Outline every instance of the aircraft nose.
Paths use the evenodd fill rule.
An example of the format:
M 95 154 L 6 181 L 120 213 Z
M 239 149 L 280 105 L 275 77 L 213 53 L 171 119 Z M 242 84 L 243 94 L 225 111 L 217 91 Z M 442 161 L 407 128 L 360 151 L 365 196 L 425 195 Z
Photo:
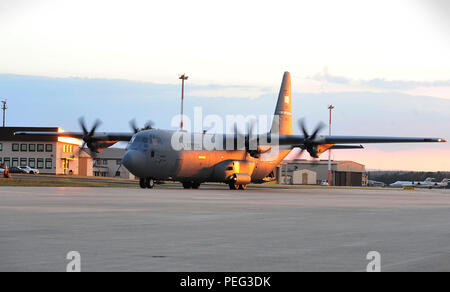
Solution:
M 127 151 L 122 159 L 122 164 L 132 173 L 136 175 L 141 172 L 142 168 L 145 163 L 145 155 L 142 153 L 138 151 L 134 150 L 130 150 L 128 151 Z

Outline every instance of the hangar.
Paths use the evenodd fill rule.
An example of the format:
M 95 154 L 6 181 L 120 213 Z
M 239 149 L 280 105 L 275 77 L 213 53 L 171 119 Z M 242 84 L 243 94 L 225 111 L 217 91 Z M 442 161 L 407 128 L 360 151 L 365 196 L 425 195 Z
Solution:
M 319 184 L 323 181 L 328 181 L 328 160 L 307 160 L 295 159 L 293 160 L 285 160 L 276 168 L 276 175 L 278 183 L 283 184 L 306 184 L 310 185 Z M 367 185 L 367 178 L 365 168 L 365 166 L 353 161 L 333 161 L 331 163 L 331 185 L 338 186 L 362 186 Z

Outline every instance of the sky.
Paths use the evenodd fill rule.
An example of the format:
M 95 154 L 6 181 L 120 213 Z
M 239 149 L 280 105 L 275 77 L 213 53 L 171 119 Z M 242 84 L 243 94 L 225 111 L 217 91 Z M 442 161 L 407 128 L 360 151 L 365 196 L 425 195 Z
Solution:
M 234 112 L 245 114 L 272 113 L 283 71 L 292 73 L 294 118 L 306 117 L 311 128 L 320 120 L 327 121 L 327 104 L 332 103 L 336 105 L 334 134 L 367 135 L 435 136 L 449 138 L 450 110 L 450 3 L 444 0 L 350 1 L 144 1 L 0 0 L 0 98 L 9 98 L 8 122 L 15 125 L 60 125 L 70 130 L 77 130 L 76 119 L 83 114 L 91 123 L 98 115 L 103 121 L 102 131 L 128 130 L 127 122 L 134 117 L 143 124 L 150 117 L 159 127 L 170 127 L 170 119 L 179 109 L 179 74 L 186 72 L 189 77 L 186 86 L 186 113 L 192 113 L 193 106 L 202 106 L 205 112 L 223 115 Z M 450 149 L 447 145 L 370 145 L 366 150 L 333 152 L 335 159 L 353 159 L 374 169 L 450 170 Z

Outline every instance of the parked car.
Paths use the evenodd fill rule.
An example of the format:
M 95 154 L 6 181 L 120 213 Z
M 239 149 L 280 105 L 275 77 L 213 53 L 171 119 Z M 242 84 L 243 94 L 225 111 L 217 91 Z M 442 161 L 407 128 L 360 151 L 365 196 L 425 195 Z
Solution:
M 322 180 L 320 185 L 323 186 L 329 186 L 329 184 L 327 180 Z
M 32 174 L 39 174 L 39 170 L 29 167 L 31 166 L 26 166 L 24 167 L 19 167 L 20 169 L 28 171 L 27 172 L 27 173 Z
M 30 172 L 29 171 L 16 166 L 12 166 L 11 168 L 10 166 L 9 172 L 12 173 L 22 173 L 26 174 Z

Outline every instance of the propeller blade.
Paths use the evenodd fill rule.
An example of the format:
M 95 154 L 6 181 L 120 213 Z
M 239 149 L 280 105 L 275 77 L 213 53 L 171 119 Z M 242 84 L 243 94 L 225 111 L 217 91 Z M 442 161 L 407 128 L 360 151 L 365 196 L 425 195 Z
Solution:
M 306 129 L 305 121 L 302 117 L 302 119 L 299 119 L 298 122 L 299 127 L 302 131 L 305 138 L 305 140 L 309 138 L 309 135 Z
M 136 120 L 135 119 L 131 119 L 133 120 L 130 120 L 129 124 L 131 128 L 134 132 L 135 134 L 139 132 L 139 130 L 136 124 Z
M 88 134 L 88 131 L 85 125 L 85 121 L 83 117 L 80 117 L 79 120 L 80 127 L 82 128 L 83 132 L 84 135 Z
M 94 124 L 94 125 L 89 133 L 89 135 L 91 138 L 94 134 L 97 128 L 97 127 L 101 125 L 101 121 L 98 119 L 97 119 Z
M 323 122 L 319 122 L 319 123 L 316 128 L 312 135 L 311 136 L 310 140 L 314 140 L 317 135 L 325 126 L 325 124 Z
M 144 124 L 144 128 L 147 129 L 153 129 L 154 123 L 154 122 L 150 120 L 148 121 Z
M 86 145 L 86 142 L 82 142 L 84 143 L 79 147 L 78 152 L 78 156 L 80 156 L 82 152 Z

